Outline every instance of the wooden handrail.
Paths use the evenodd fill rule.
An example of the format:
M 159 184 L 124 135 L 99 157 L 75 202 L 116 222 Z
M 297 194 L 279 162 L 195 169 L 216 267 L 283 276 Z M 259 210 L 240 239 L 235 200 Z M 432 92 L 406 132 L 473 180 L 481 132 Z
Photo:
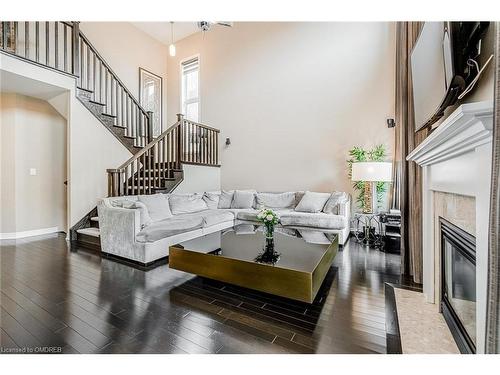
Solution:
M 113 76 L 113 77 L 120 85 L 131 99 L 138 108 L 146 115 L 148 111 L 142 107 L 142 106 L 134 96 L 127 88 L 125 84 L 121 81 L 116 73 L 112 70 L 110 66 L 106 61 L 99 53 L 97 50 L 84 34 L 81 30 L 79 30 L 80 38 L 84 40 L 85 42 L 106 68 Z
M 116 169 L 107 169 L 108 173 L 110 171 L 120 171 L 124 169 L 128 166 L 133 162 L 138 159 L 144 154 L 154 147 L 154 145 L 158 143 L 169 134 L 172 130 L 180 125 L 180 122 L 176 122 L 175 124 L 171 126 L 155 139 L 147 144 L 147 145 Z
M 185 121 L 188 123 L 195 125 L 198 127 L 199 127 L 213 131 L 219 133 L 220 131 L 219 129 L 205 125 L 206 124 L 203 124 L 189 120 L 186 119 Z
M 188 164 L 219 167 L 218 146 L 219 130 L 209 126 L 184 119 L 182 114 L 178 114 L 178 121 L 167 129 L 157 138 L 150 142 L 141 150 L 116 169 L 107 169 L 108 175 L 108 187 L 110 196 L 116 196 L 134 194 L 150 194 L 163 189 L 163 180 L 173 179 L 174 171 L 180 169 L 183 163 Z

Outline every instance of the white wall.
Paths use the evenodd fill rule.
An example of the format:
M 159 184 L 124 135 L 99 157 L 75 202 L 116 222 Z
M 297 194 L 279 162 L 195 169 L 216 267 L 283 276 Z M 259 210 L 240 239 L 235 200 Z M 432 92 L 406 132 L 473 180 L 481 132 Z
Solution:
M 180 110 L 179 65 L 181 60 L 200 53 L 201 69 L 201 121 L 211 126 L 221 129 L 221 146 L 227 136 L 232 139 L 229 148 L 221 147 L 221 174 L 222 188 L 255 188 L 259 190 L 300 190 L 307 189 L 319 191 L 343 190 L 351 192 L 351 181 L 347 178 L 346 162 L 348 150 L 356 145 L 370 148 L 379 143 L 385 143 L 392 155 L 394 134 L 385 124 L 386 118 L 394 116 L 395 27 L 393 23 L 248 23 L 236 22 L 232 28 L 215 27 L 203 36 L 199 33 L 177 42 L 177 56 L 168 60 L 168 91 L 169 123 L 175 122 L 175 113 Z
M 75 96 L 75 79 L 13 58 L 4 54 L 0 54 L 0 69 L 39 82 L 43 82 L 59 88 L 66 90 L 66 99 L 57 97 L 50 100 L 51 104 L 57 106 L 59 111 L 64 112 L 64 100 L 67 100 L 68 116 L 67 146 L 68 158 L 68 198 L 68 223 L 67 227 L 71 227 L 93 208 L 95 207 L 100 198 L 107 196 L 107 178 L 106 169 L 117 167 L 130 158 L 131 154 L 81 103 Z
M 16 233 L 16 227 L 15 178 L 16 175 L 15 164 L 12 160 L 12 157 L 15 153 L 15 108 L 14 110 L 15 101 L 13 97 L 8 97 L 4 95 L 0 95 L 0 208 L 0 233 Z
M 139 67 L 146 69 L 163 78 L 163 130 L 169 126 L 166 122 L 167 104 L 166 82 L 167 80 L 167 59 L 168 51 L 166 46 L 128 22 L 80 22 L 80 28 L 85 35 L 122 81 L 135 97 L 139 100 Z
M 2 115 L 1 127 L 2 131 L 1 143 L 2 149 L 2 169 L 1 184 L 2 218 L 0 232 L 4 238 L 15 238 L 22 232 L 29 232 L 42 230 L 54 232 L 67 230 L 67 224 L 66 189 L 64 183 L 66 179 L 66 136 L 67 126 L 66 121 L 48 102 L 31 97 L 13 94 L 0 94 L 0 111 Z M 36 175 L 29 174 L 31 169 L 36 169 Z
M 189 193 L 211 191 L 217 191 L 221 189 L 221 179 L 220 168 L 183 164 L 184 175 L 184 179 L 175 190 L 175 193 Z
M 70 150 L 70 159 L 71 167 L 69 172 L 71 187 L 71 221 L 73 225 L 98 204 L 98 199 L 108 195 L 107 176 L 106 169 L 116 168 L 131 157 L 131 153 L 115 138 L 105 126 L 101 123 L 77 100 L 73 100 L 71 107 Z

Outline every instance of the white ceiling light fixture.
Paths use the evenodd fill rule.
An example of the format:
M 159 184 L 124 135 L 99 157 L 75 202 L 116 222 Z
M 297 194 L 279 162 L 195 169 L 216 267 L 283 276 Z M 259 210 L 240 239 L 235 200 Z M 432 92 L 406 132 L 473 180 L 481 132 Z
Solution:
M 174 43 L 173 25 L 174 23 L 175 22 L 171 21 L 171 42 L 169 46 L 169 54 L 172 58 L 173 57 L 176 55 L 176 47 Z

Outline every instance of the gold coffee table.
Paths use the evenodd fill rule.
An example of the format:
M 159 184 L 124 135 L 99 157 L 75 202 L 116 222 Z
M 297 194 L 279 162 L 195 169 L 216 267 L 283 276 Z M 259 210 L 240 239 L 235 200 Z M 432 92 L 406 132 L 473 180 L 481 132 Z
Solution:
M 169 247 L 169 267 L 175 269 L 216 280 L 308 303 L 312 303 L 338 251 L 338 235 L 308 230 L 281 229 L 277 228 L 274 238 L 274 250 L 280 258 L 274 263 L 262 263 L 255 260 L 262 254 L 266 242 L 264 235 L 257 226 L 250 226 L 257 230 L 254 234 L 247 224 L 242 224 L 230 229 L 214 233 L 216 242 L 220 239 L 220 246 L 217 250 L 210 253 L 206 253 L 199 249 L 189 249 L 190 241 Z

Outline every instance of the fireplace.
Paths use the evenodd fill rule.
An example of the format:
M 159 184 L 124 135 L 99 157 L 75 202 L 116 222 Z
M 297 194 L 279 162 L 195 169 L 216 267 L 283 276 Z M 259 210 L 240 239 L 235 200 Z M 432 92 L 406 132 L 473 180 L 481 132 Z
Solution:
M 475 237 L 440 216 L 441 248 L 441 308 L 445 319 L 461 352 L 466 353 L 476 353 L 476 244 Z

